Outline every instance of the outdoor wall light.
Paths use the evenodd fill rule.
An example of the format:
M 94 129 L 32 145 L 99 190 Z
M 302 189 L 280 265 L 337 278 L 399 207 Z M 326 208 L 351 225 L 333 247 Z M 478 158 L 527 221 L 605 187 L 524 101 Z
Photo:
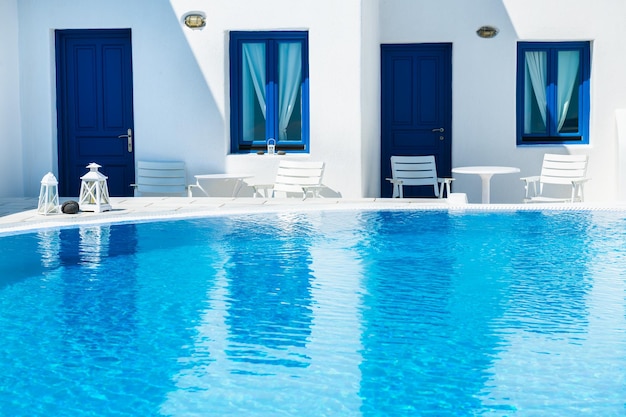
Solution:
M 189 14 L 185 16 L 184 21 L 185 25 L 190 28 L 195 29 L 201 28 L 205 26 L 206 22 L 206 21 L 205 17 L 201 14 L 195 13 L 195 12 Z
M 481 26 L 476 32 L 479 37 L 488 39 L 494 37 L 498 34 L 499 30 L 495 27 L 491 26 Z

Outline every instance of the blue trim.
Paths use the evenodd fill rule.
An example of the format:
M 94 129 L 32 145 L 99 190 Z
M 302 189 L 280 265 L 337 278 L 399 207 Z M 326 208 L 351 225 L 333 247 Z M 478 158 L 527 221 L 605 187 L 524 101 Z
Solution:
M 589 84 L 591 67 L 590 56 L 590 42 L 519 42 L 517 52 L 517 85 L 516 112 L 517 124 L 516 129 L 517 145 L 542 145 L 589 144 L 590 89 Z M 545 51 L 548 55 L 548 114 L 552 116 L 547 120 L 548 128 L 547 134 L 524 134 L 524 125 L 525 55 L 526 51 Z M 578 94 L 579 99 L 578 114 L 579 125 L 578 132 L 572 133 L 559 133 L 555 131 L 556 99 L 556 87 L 554 81 L 557 77 L 557 52 L 566 50 L 579 50 L 581 59 L 579 75 Z
M 229 53 L 230 57 L 230 119 L 231 153 L 253 153 L 260 149 L 265 149 L 267 139 L 274 137 L 277 141 L 277 149 L 293 153 L 309 153 L 309 90 L 308 31 L 262 31 L 258 32 L 234 31 L 230 33 Z M 242 45 L 246 42 L 254 42 L 265 43 L 267 57 L 266 84 L 266 137 L 264 141 L 257 140 L 249 141 L 243 140 L 242 111 L 241 95 L 242 65 L 241 59 L 242 53 Z M 302 44 L 302 93 L 301 98 L 302 114 L 301 141 L 279 141 L 278 126 L 278 45 L 279 41 L 296 41 Z

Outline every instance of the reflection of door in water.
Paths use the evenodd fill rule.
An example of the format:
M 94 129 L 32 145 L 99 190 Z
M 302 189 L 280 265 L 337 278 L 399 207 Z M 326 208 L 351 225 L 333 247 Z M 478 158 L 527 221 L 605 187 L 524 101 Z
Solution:
M 390 155 L 435 155 L 439 177 L 451 175 L 451 44 L 399 44 L 381 46 L 381 97 L 382 101 L 381 140 L 381 197 L 391 197 L 392 187 L 385 178 L 391 177 Z M 432 187 L 405 187 L 404 196 L 415 197 L 434 197 Z
M 134 183 L 134 163 L 132 81 L 131 34 L 130 29 L 108 30 L 60 30 L 56 32 L 57 107 L 58 123 L 59 190 L 62 196 L 78 196 L 80 188 L 80 177 L 89 170 L 85 166 L 94 161 L 103 167 L 99 170 L 108 177 L 109 192 L 113 196 L 128 196 L 134 194 L 130 184 Z

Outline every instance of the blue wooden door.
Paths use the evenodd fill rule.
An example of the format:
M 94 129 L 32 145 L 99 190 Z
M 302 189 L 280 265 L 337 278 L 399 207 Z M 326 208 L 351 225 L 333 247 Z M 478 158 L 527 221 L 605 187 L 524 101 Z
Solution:
M 395 155 L 434 155 L 436 160 L 438 176 L 451 176 L 451 100 L 451 44 L 383 44 L 381 48 L 381 179 L 381 197 L 391 197 L 392 185 L 384 179 L 391 177 L 390 156 Z M 405 187 L 404 194 L 408 197 L 434 197 L 432 187 Z
M 131 33 L 129 29 L 112 30 L 60 30 L 56 32 L 57 107 L 59 174 L 59 191 L 62 196 L 78 196 L 80 188 L 80 177 L 87 172 L 86 165 L 94 161 L 102 166 L 101 172 L 108 177 L 108 185 L 111 196 L 129 196 L 134 193 L 130 185 L 134 180 L 133 107 Z

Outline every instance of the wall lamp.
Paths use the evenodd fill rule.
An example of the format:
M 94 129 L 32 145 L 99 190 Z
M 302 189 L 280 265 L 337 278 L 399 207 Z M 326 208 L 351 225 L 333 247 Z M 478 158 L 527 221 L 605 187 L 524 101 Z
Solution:
M 184 24 L 188 27 L 192 29 L 196 29 L 204 27 L 206 23 L 206 19 L 204 15 L 194 12 L 185 16 L 184 20 Z
M 479 28 L 476 32 L 479 37 L 488 39 L 490 38 L 494 38 L 499 32 L 499 31 L 496 27 L 490 26 L 486 25 L 488 26 L 483 26 Z

